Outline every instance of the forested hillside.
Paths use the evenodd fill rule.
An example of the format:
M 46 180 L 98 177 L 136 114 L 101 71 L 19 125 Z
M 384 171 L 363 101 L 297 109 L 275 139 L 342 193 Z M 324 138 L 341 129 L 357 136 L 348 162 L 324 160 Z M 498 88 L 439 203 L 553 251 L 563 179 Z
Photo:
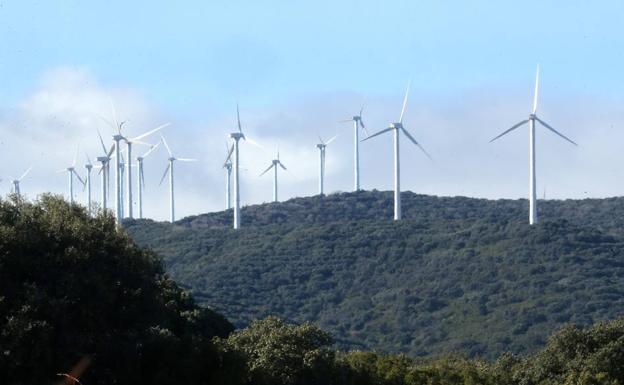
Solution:
M 526 225 L 527 202 L 523 200 L 487 200 L 464 198 L 443 198 L 403 193 L 404 221 L 392 222 L 392 193 L 374 191 L 295 199 L 282 203 L 247 207 L 242 210 L 244 228 L 236 232 L 230 229 L 231 211 L 186 218 L 173 225 L 148 221 L 126 222 L 126 228 L 139 244 L 151 246 L 165 259 L 167 269 L 177 281 L 191 290 L 200 303 L 207 303 L 240 327 L 252 320 L 274 314 L 293 321 L 312 321 L 335 336 L 339 346 L 423 355 L 459 351 L 478 356 L 495 357 L 505 350 L 521 353 L 535 350 L 545 344 L 547 336 L 563 324 L 570 322 L 585 325 L 624 314 L 624 198 L 540 202 L 541 223 L 533 228 Z

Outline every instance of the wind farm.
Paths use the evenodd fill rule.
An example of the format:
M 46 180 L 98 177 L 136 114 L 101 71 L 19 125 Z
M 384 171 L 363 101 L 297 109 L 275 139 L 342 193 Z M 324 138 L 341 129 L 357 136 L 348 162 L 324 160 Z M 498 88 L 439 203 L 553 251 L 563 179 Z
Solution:
M 431 1 L 281 2 L 273 0 L 246 2 L 98 2 L 21 0 L 0 2 L 0 327 L 0 384 L 238 385 L 624 385 L 624 184 L 622 158 L 624 143 L 624 35 L 621 31 L 624 3 L 611 0 L 595 2 L 439 2 Z

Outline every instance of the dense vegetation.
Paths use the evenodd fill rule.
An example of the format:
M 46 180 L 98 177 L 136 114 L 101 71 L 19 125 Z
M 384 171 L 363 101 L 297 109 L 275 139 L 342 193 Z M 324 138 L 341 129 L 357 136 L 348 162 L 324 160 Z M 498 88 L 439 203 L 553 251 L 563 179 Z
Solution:
M 71 373 L 82 378 L 85 384 L 139 384 L 208 383 L 218 364 L 218 353 L 211 339 L 217 336 L 226 337 L 234 328 L 226 319 L 210 310 L 201 308 L 165 274 L 160 262 L 152 252 L 137 247 L 125 233 L 117 231 L 114 219 L 107 214 L 91 218 L 82 207 L 71 206 L 59 198 L 44 195 L 39 202 L 29 203 L 16 198 L 0 201 L 0 384 L 41 384 L 58 383 L 57 372 Z
M 185 218 L 174 225 L 149 221 L 129 221 L 125 226 L 137 243 L 150 246 L 164 257 L 167 270 L 180 283 L 190 289 L 199 302 L 212 307 L 242 328 L 252 320 L 274 315 L 296 322 L 312 321 L 335 336 L 338 347 L 352 349 L 369 349 L 420 356 L 456 352 L 493 359 L 506 350 L 519 354 L 543 348 L 549 335 L 567 322 L 586 325 L 624 315 L 624 198 L 540 202 L 541 223 L 533 228 L 526 225 L 527 201 L 504 200 L 493 201 L 465 198 L 442 198 L 403 193 L 404 221 L 392 223 L 392 194 L 381 192 L 361 192 L 290 200 L 283 203 L 244 207 L 242 231 L 230 230 L 231 213 L 225 212 Z
M 235 331 L 223 317 L 212 311 L 200 307 L 165 274 L 159 261 L 151 251 L 137 247 L 123 231 L 118 231 L 113 218 L 106 214 L 90 217 L 82 207 L 71 206 L 57 197 L 43 196 L 38 202 L 30 203 L 18 199 L 0 200 L 0 378 L 2 384 L 74 384 L 71 380 L 60 381 L 55 373 L 64 372 L 80 378 L 86 384 L 152 385 L 182 383 L 192 385 L 579 385 L 624 385 L 624 317 L 583 329 L 568 325 L 550 337 L 545 347 L 534 354 L 518 356 L 506 353 L 491 361 L 472 359 L 459 355 L 419 358 L 357 350 L 337 352 L 333 336 L 311 323 L 292 324 L 275 317 L 252 321 L 248 327 Z M 583 241 L 595 243 L 596 234 L 589 231 Z M 550 234 L 549 226 L 539 234 Z

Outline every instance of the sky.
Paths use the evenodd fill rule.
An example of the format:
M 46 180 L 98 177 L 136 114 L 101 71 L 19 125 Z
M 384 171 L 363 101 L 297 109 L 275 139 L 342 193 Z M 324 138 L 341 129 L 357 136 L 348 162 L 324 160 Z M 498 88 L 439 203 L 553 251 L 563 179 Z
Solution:
M 433 157 L 432 162 L 406 140 L 401 143 L 402 189 L 425 194 L 495 198 L 522 198 L 528 195 L 528 130 L 524 127 L 491 144 L 490 139 L 527 116 L 531 108 L 536 67 L 539 62 L 541 75 L 538 115 L 580 145 L 573 146 L 544 129 L 537 130 L 538 192 L 550 199 L 619 196 L 624 189 L 622 174 L 624 57 L 621 23 L 624 3 L 617 1 L 314 1 L 60 1 L 0 0 L 0 193 L 10 192 L 11 181 L 32 165 L 32 171 L 22 182 L 21 191 L 31 199 L 46 191 L 67 195 L 67 176 L 56 172 L 70 165 L 79 146 L 79 172 L 87 159 L 101 155 L 97 130 L 110 142 L 112 131 L 100 117 L 112 118 L 111 99 L 127 135 L 135 136 L 168 121 L 172 125 L 162 130 L 175 156 L 197 158 L 198 162 L 176 164 L 176 217 L 224 209 L 225 195 L 225 158 L 227 134 L 235 129 L 238 102 L 245 134 L 263 146 L 263 150 L 244 143 L 241 149 L 241 200 L 244 205 L 271 201 L 271 175 L 260 176 L 279 148 L 281 160 L 289 170 L 279 174 L 280 199 L 317 194 L 318 137 L 339 136 L 327 149 L 326 190 L 331 192 L 352 190 L 353 142 L 351 126 L 337 122 L 356 114 L 364 104 L 364 120 L 371 133 L 398 119 L 407 82 L 411 79 L 411 92 L 403 124 Z M 391 190 L 392 186 L 392 137 L 386 134 L 361 144 L 362 188 Z M 145 215 L 159 220 L 167 218 L 167 185 L 158 185 L 169 156 L 162 146 L 146 160 Z M 94 172 L 94 200 L 99 201 L 99 180 Z M 85 201 L 85 193 L 76 188 L 75 200 Z M 154 144 L 161 139 L 157 134 L 147 140 Z M 148 150 L 136 145 L 135 155 Z

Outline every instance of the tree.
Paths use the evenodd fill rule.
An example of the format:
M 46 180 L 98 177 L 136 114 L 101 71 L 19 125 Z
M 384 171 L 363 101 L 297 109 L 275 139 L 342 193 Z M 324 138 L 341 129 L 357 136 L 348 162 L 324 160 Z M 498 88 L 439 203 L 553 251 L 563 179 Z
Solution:
M 201 308 L 165 274 L 162 264 L 152 251 L 138 247 L 125 232 L 119 229 L 110 213 L 102 212 L 92 217 L 81 206 L 69 204 L 59 197 L 44 195 L 38 201 L 28 202 L 16 197 L 0 201 L 0 376 L 4 384 L 47 383 L 59 372 L 69 372 L 76 363 L 87 356 L 91 363 L 82 376 L 87 384 L 154 384 L 180 382 L 207 383 L 212 371 L 217 369 L 216 351 L 211 339 L 215 336 L 226 337 L 234 328 L 224 317 L 210 310 Z
M 335 357 L 334 352 L 328 348 L 334 342 L 330 335 L 309 323 L 299 325 L 289 324 L 275 317 L 270 317 L 252 322 L 248 328 L 235 332 L 226 339 L 221 341 L 221 346 L 224 352 L 231 354 L 239 354 L 246 363 L 246 375 L 249 383 L 261 385 L 329 384 Z

